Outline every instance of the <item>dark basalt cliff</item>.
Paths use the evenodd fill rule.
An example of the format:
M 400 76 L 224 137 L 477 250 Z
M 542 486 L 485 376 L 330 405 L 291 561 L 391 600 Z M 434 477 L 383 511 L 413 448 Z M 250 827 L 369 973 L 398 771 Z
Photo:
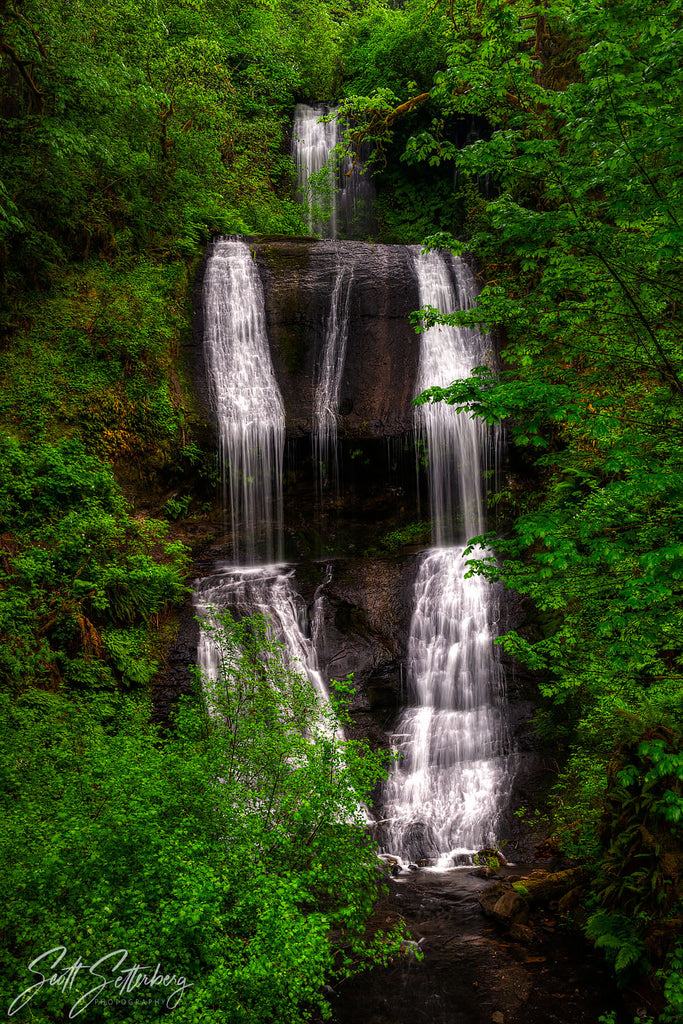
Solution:
M 285 405 L 288 437 L 296 437 L 312 432 L 313 386 L 325 336 L 325 326 L 330 313 L 330 298 L 341 267 L 352 274 L 349 308 L 348 342 L 340 396 L 339 437 L 356 438 L 397 437 L 413 428 L 413 407 L 419 350 L 418 339 L 407 317 L 420 306 L 410 247 L 309 239 L 280 239 L 267 237 L 247 239 L 257 263 L 265 291 L 268 334 L 274 367 Z

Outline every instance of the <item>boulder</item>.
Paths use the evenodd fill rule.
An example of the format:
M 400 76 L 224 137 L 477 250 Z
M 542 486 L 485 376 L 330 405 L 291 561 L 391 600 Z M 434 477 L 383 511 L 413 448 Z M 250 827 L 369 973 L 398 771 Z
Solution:
M 524 898 L 514 890 L 511 883 L 506 879 L 491 886 L 478 896 L 478 901 L 484 914 L 494 919 L 504 926 L 509 928 L 515 924 L 526 924 L 529 918 L 529 907 Z
M 510 927 L 514 924 L 525 924 L 529 918 L 529 909 L 528 905 L 523 897 L 513 890 L 508 890 L 501 895 L 494 905 L 491 914 L 491 916 L 505 926 Z

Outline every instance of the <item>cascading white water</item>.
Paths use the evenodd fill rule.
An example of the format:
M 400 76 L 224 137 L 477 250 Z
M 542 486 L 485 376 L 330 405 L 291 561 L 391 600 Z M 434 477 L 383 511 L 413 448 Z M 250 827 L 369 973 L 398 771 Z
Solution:
M 307 676 L 318 693 L 326 699 L 327 693 L 319 670 L 314 646 L 306 634 L 306 604 L 296 590 L 294 582 L 294 573 L 281 565 L 266 565 L 248 568 L 226 565 L 217 567 L 213 575 L 195 582 L 195 607 L 200 618 L 210 617 L 210 609 L 228 610 L 237 617 L 261 614 L 268 620 L 270 632 L 274 639 L 283 644 L 291 667 Z M 210 634 L 202 629 L 198 649 L 198 661 L 204 675 L 210 679 L 215 679 L 218 671 L 219 651 Z
M 375 230 L 373 210 L 374 188 L 361 160 L 347 152 L 341 157 L 333 151 L 342 144 L 342 132 L 336 116 L 337 108 L 321 105 L 314 107 L 299 103 L 296 107 L 292 138 L 292 155 L 297 171 L 297 189 L 299 200 L 306 210 L 307 225 L 310 232 L 334 239 L 340 234 L 349 238 L 372 237 Z M 313 182 L 309 181 L 313 173 L 319 176 Z M 331 120 L 320 120 L 331 115 Z M 320 174 L 326 167 L 327 173 Z
M 463 548 L 454 544 L 483 531 L 485 490 L 483 469 L 488 442 L 484 427 L 447 406 L 420 406 L 416 413 L 416 428 L 429 450 L 430 495 L 436 545 L 422 558 L 415 586 L 415 605 L 408 646 L 407 677 L 412 704 L 401 716 L 393 742 L 403 758 L 384 789 L 385 847 L 413 859 L 432 858 L 445 866 L 457 852 L 472 851 L 495 840 L 497 816 L 510 788 L 502 672 L 493 645 L 497 619 L 496 590 L 477 577 L 466 581 Z M 285 644 L 292 665 L 303 670 L 321 695 L 325 690 L 313 643 L 306 634 L 305 604 L 296 591 L 293 572 L 274 564 L 252 566 L 259 556 L 270 562 L 280 549 L 282 526 L 281 468 L 284 443 L 284 411 L 269 355 L 263 294 L 257 269 L 246 242 L 221 239 L 214 244 L 207 263 L 204 303 L 206 357 L 220 430 L 222 462 L 226 462 L 225 495 L 231 509 L 237 566 L 224 566 L 196 587 L 197 611 L 228 608 L 239 617 L 261 611 L 270 622 L 273 635 Z M 331 298 L 314 397 L 318 460 L 330 463 L 335 446 L 340 384 L 347 338 L 352 271 L 339 267 Z M 423 334 L 417 390 L 463 377 L 485 358 L 486 341 L 476 331 L 438 326 Z M 425 256 L 413 253 L 421 303 L 448 311 L 474 302 L 474 281 L 466 265 L 437 254 Z M 199 661 L 208 676 L 215 675 L 218 652 L 206 630 L 200 640 Z M 314 642 L 323 625 L 323 600 L 314 604 Z
M 282 550 L 282 468 L 285 433 L 284 407 L 272 366 L 266 330 L 265 305 L 260 278 L 248 245 L 240 240 L 220 239 L 213 246 L 207 262 L 204 286 L 204 343 L 211 390 L 218 420 L 222 464 L 227 464 L 224 500 L 231 510 L 235 564 L 218 566 L 211 576 L 195 583 L 195 605 L 200 618 L 211 617 L 211 610 L 228 610 L 238 618 L 260 613 L 267 619 L 272 637 L 284 645 L 292 668 L 305 673 L 321 696 L 327 697 L 312 643 L 305 633 L 306 605 L 295 589 L 294 573 L 282 565 L 253 565 L 259 553 L 268 561 Z M 220 652 L 209 631 L 200 630 L 198 662 L 207 679 L 216 679 Z M 333 385 L 329 385 L 329 404 L 333 403 Z
M 487 446 L 487 431 L 484 422 L 458 413 L 444 403 L 430 403 L 416 407 L 416 424 L 418 435 L 427 446 L 430 499 L 434 540 L 438 546 L 451 542 L 457 537 L 465 539 L 483 532 L 485 491 L 482 470 L 482 464 Z M 416 387 L 418 394 L 434 385 L 445 386 L 455 379 L 468 377 L 471 369 L 485 361 L 486 341 L 478 331 L 462 327 L 436 326 L 422 334 Z M 445 256 L 437 252 L 422 254 L 415 252 L 415 266 L 421 304 L 434 306 L 444 313 L 472 306 L 475 298 L 474 278 L 466 264 L 460 260 L 453 261 L 452 268 Z M 456 289 L 450 270 L 455 273 Z
M 462 547 L 450 546 L 457 535 L 464 540 L 483 531 L 485 490 L 482 467 L 488 439 L 481 423 L 440 403 L 417 408 L 417 428 L 428 447 L 430 496 L 436 546 L 424 556 L 417 575 L 408 649 L 408 684 L 413 705 L 402 712 L 392 741 L 401 757 L 384 788 L 382 832 L 386 848 L 414 860 L 437 859 L 440 867 L 495 841 L 496 821 L 512 785 L 507 758 L 507 727 L 503 712 L 504 680 L 493 642 L 498 614 L 496 589 L 479 577 L 465 578 L 467 570 Z M 477 331 L 438 325 L 422 335 L 417 391 L 468 376 L 472 368 L 484 361 L 486 341 Z M 416 254 L 415 265 L 421 304 L 435 306 L 445 313 L 471 305 L 475 295 L 474 280 L 466 264 L 438 253 Z
M 298 193 L 300 201 L 307 209 L 307 220 L 309 232 L 332 238 L 337 237 L 337 193 L 338 170 L 332 161 L 332 151 L 339 141 L 339 131 L 336 119 L 324 122 L 320 120 L 325 114 L 336 113 L 334 109 L 309 106 L 305 104 L 296 104 L 292 143 L 292 154 L 297 170 Z M 312 190 L 309 181 L 311 175 L 320 173 L 325 168 L 329 170 L 324 182 L 326 188 Z M 330 215 L 324 215 L 328 206 Z
M 248 245 L 240 240 L 218 239 L 213 244 L 207 263 L 204 282 L 204 350 L 208 366 L 210 386 L 219 426 L 220 457 L 224 483 L 224 504 L 230 506 L 235 561 L 251 565 L 261 553 L 268 560 L 282 556 L 282 470 L 285 435 L 284 407 L 272 364 L 266 331 L 265 302 L 259 274 Z
M 345 361 L 349 327 L 349 310 L 353 276 L 353 269 L 340 262 L 338 268 L 330 305 L 330 311 L 325 326 L 324 340 L 316 374 L 313 417 L 314 421 L 313 444 L 314 460 L 318 469 L 318 477 L 321 492 L 324 480 L 331 478 L 338 482 L 337 441 L 337 418 L 339 410 L 339 398 Z

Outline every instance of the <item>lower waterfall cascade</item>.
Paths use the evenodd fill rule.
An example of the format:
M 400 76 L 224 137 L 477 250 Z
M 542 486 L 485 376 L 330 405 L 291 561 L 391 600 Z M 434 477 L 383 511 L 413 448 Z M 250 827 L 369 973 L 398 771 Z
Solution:
M 380 793 L 373 829 L 383 851 L 406 861 L 443 868 L 470 861 L 477 849 L 497 843 L 499 819 L 510 797 L 514 766 L 506 718 L 504 674 L 493 643 L 500 617 L 499 590 L 476 575 L 468 579 L 464 543 L 485 529 L 486 476 L 495 443 L 481 423 L 440 404 L 416 407 L 414 438 L 404 438 L 402 448 L 419 443 L 428 454 L 427 484 L 434 547 L 413 555 L 412 613 L 400 673 L 406 682 L 408 705 L 402 708 L 388 738 L 399 757 Z M 217 239 L 210 251 L 204 283 L 204 349 L 211 398 L 218 425 L 232 540 L 232 561 L 221 560 L 195 585 L 195 608 L 200 617 L 225 608 L 238 617 L 259 613 L 269 619 L 271 635 L 285 646 L 291 665 L 304 673 L 321 696 L 327 695 L 329 669 L 337 671 L 340 659 L 326 659 L 331 629 L 338 634 L 338 623 L 325 600 L 337 574 L 335 556 L 316 563 L 317 583 L 307 583 L 309 598 L 302 597 L 296 564 L 282 561 L 283 507 L 282 479 L 286 413 L 270 331 L 267 281 L 251 247 L 240 239 Z M 422 254 L 418 247 L 364 246 L 360 243 L 324 242 L 318 251 L 329 263 L 327 311 L 319 319 L 317 353 L 310 370 L 312 466 L 316 494 L 333 478 L 338 487 L 338 427 L 343 389 L 348 385 L 347 356 L 352 317 L 358 316 L 358 271 L 372 254 L 373 272 L 380 275 L 402 260 L 412 275 L 420 305 L 433 305 L 446 312 L 472 305 L 476 292 L 473 274 L 465 262 L 439 252 Z M 434 384 L 446 385 L 488 359 L 488 338 L 471 329 L 435 327 L 421 335 L 412 394 Z M 201 631 L 197 660 L 207 677 L 215 676 L 217 653 L 208 634 Z M 358 670 L 351 650 L 347 667 Z
M 464 548 L 452 545 L 457 529 L 463 541 L 484 531 L 485 459 L 488 448 L 487 432 L 480 420 L 457 414 L 443 403 L 417 406 L 416 422 L 429 452 L 429 489 L 434 538 L 439 545 L 424 554 L 416 580 L 408 649 L 407 675 L 411 705 L 402 711 L 392 739 L 399 758 L 384 789 L 380 835 L 386 851 L 411 860 L 447 866 L 496 843 L 497 818 L 509 799 L 512 781 L 504 706 L 504 677 L 493 641 L 499 616 L 496 589 L 478 576 L 468 577 Z M 486 340 L 478 331 L 452 326 L 434 326 L 422 334 L 417 392 L 466 376 L 486 358 Z M 435 253 L 414 253 L 421 305 L 435 306 L 446 314 L 472 305 L 475 295 L 473 273 L 463 261 Z
M 197 582 L 195 590 L 195 607 L 200 617 L 211 616 L 211 609 L 229 609 L 237 616 L 260 613 L 268 619 L 270 630 L 276 640 L 282 644 L 289 656 L 292 667 L 299 671 L 303 670 L 316 691 L 326 698 L 327 693 L 318 665 L 314 646 L 306 633 L 306 605 L 296 590 L 293 571 L 282 565 L 267 565 L 245 568 L 225 564 L 216 566 L 213 574 Z M 200 634 L 198 661 L 206 678 L 215 679 L 218 669 L 216 648 L 208 634 L 204 630 Z

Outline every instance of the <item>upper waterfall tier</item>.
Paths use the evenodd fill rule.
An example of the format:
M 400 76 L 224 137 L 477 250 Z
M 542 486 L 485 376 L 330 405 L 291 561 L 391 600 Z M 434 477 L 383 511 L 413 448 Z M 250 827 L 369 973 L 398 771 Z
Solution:
M 367 238 L 375 235 L 374 202 L 374 188 L 368 174 L 364 172 L 364 162 L 344 150 L 342 129 L 337 118 L 337 109 L 323 104 L 313 106 L 297 104 L 292 134 L 292 155 L 297 171 L 297 193 L 299 201 L 304 208 L 309 232 L 328 238 Z M 329 120 L 322 119 L 331 116 Z
M 338 125 L 336 119 L 325 121 L 320 120 L 326 115 L 336 113 L 335 109 L 324 106 L 311 107 L 305 104 L 297 104 L 292 139 L 292 153 L 297 171 L 298 200 L 305 206 L 309 232 L 332 238 L 337 236 L 337 218 L 339 182 L 338 162 L 333 161 L 333 151 L 340 141 Z M 313 174 L 316 178 L 310 181 Z

